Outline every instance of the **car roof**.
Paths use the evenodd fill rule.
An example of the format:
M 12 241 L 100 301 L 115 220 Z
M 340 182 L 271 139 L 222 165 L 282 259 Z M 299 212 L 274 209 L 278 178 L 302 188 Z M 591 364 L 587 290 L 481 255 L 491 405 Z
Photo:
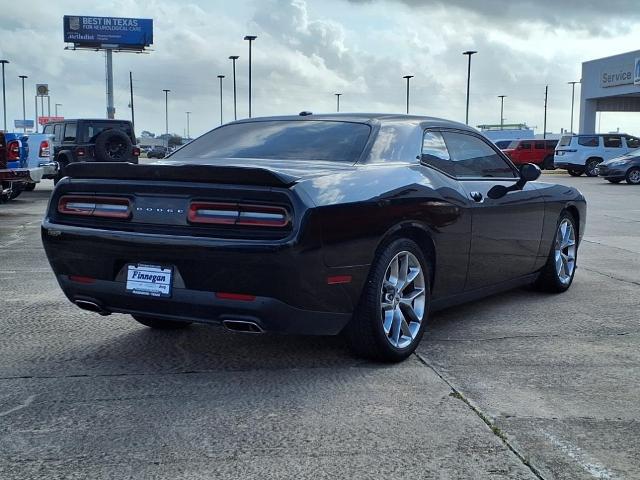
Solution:
M 435 117 L 400 114 L 369 113 L 334 113 L 330 114 L 312 114 L 262 117 L 256 117 L 249 119 L 243 119 L 233 123 L 240 123 L 266 121 L 305 121 L 316 120 L 335 121 L 365 123 L 392 123 L 405 122 L 409 124 L 414 124 L 418 123 L 425 127 L 445 127 L 462 129 L 476 131 L 476 130 L 464 124 L 457 122 Z

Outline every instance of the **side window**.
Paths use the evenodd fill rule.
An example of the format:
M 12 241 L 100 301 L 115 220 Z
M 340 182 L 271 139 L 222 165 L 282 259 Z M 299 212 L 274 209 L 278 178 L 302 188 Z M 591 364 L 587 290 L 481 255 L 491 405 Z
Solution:
M 507 162 L 492 148 L 488 144 L 477 137 L 467 134 L 452 132 L 443 132 L 443 136 L 455 168 L 457 178 L 492 177 L 505 178 L 503 177 L 516 178 L 515 172 Z
M 578 139 L 578 144 L 582 146 L 589 147 L 598 147 L 599 145 L 599 140 L 597 136 L 580 136 Z
M 450 175 L 455 176 L 453 164 L 450 159 L 450 156 L 441 133 L 432 131 L 424 131 L 421 159 L 422 162 Z
M 535 142 L 535 149 L 545 149 L 545 143 L 543 142 Z
M 519 147 L 520 149 L 529 150 L 533 147 L 532 146 L 530 142 L 521 142 Z
M 76 139 L 76 124 L 74 123 L 69 123 L 65 124 L 64 136 L 64 140 L 62 141 L 69 142 L 74 142 Z
M 58 142 L 62 141 L 62 124 L 55 124 L 54 127 L 54 139 L 57 143 Z
M 640 148 L 640 139 L 636 137 L 626 137 L 626 139 L 627 147 L 633 149 Z
M 619 136 L 604 136 L 603 139 L 604 147 L 611 148 L 621 148 L 622 146 L 622 138 Z
M 554 150 L 559 141 L 555 140 L 547 140 L 546 142 L 545 140 L 546 149 L 553 150 Z
M 46 134 L 52 134 L 53 132 L 53 126 L 51 125 L 45 125 L 43 129 L 43 133 Z

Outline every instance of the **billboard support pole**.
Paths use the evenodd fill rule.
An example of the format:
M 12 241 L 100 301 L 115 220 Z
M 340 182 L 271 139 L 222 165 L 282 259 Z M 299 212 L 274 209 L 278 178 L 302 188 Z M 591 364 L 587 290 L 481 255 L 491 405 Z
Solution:
M 130 93 L 130 97 L 131 115 L 132 126 L 134 134 L 135 136 L 135 124 L 134 103 L 134 95 L 133 88 L 132 73 L 130 70 L 129 75 Z
M 48 117 L 52 116 L 50 114 L 50 97 L 51 96 L 47 95 L 47 105 Z
M 106 61 L 105 65 L 106 71 L 106 89 L 107 111 L 107 119 L 115 119 L 115 112 L 113 96 L 113 78 L 112 57 L 113 49 L 107 47 L 106 52 Z
M 35 99 L 35 118 L 34 123 L 35 133 L 38 133 L 38 97 L 36 94 Z

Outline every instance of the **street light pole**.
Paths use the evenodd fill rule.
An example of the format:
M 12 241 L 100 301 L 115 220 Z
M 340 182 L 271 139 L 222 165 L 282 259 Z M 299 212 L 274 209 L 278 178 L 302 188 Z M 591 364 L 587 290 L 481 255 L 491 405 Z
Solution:
M 414 77 L 413 75 L 407 75 L 402 77 L 406 79 L 406 113 L 409 114 L 409 83 L 410 79 Z
M 26 133 L 26 115 L 25 94 L 25 79 L 29 77 L 25 75 L 20 75 L 19 78 L 21 78 L 22 82 L 22 93 L 23 115 L 23 133 Z
M 54 114 L 57 118 L 58 115 L 58 106 L 62 106 L 62 104 L 60 103 L 55 103 L 54 108 L 55 111 Z
M 501 99 L 501 104 L 500 123 L 500 129 L 503 130 L 504 124 L 504 118 L 503 114 L 504 108 L 504 98 L 507 96 L 505 95 L 500 95 L 497 97 Z
M 548 95 L 548 85 L 546 85 L 545 88 L 544 112 L 543 140 L 544 139 L 546 139 L 547 121 L 547 115 Z
M 186 115 L 186 120 L 187 124 L 186 127 L 187 139 L 190 139 L 190 116 L 191 112 L 187 110 Z
M 223 79 L 226 77 L 223 75 L 218 75 L 219 80 L 220 96 L 220 123 L 222 126 L 223 122 Z
M 233 93 L 234 115 L 234 120 L 237 120 L 237 106 L 236 85 L 236 60 L 240 57 L 236 55 L 233 56 L 229 56 L 229 59 L 231 59 L 233 63 Z
M 168 122 L 168 93 L 172 90 L 166 89 L 162 89 L 165 93 L 165 132 L 168 136 L 169 133 Z M 167 137 L 167 141 L 168 143 L 168 139 Z
M 470 83 L 471 61 L 471 56 L 478 52 L 469 50 L 462 53 L 468 56 L 468 72 L 467 79 L 466 102 L 466 120 L 465 122 L 467 126 L 469 123 L 469 107 L 470 87 Z
M 2 65 L 2 85 L 3 107 L 4 129 L 4 131 L 7 131 L 6 104 L 6 100 L 5 81 L 5 64 L 11 63 L 7 60 L 3 59 L 4 60 L 0 60 L 0 64 Z
M 573 134 L 573 130 L 574 112 L 574 102 L 575 84 L 580 83 L 579 81 L 569 81 L 571 82 L 567 82 L 567 83 L 572 85 L 572 94 L 571 111 L 570 132 L 572 134 Z
M 254 35 L 246 35 L 243 39 L 249 41 L 249 76 L 248 80 L 249 92 L 248 90 L 249 103 L 248 107 L 249 117 L 250 119 L 252 116 L 252 42 L 258 37 Z
M 343 94 L 339 93 L 335 93 L 334 95 L 336 96 L 337 102 L 337 112 L 340 112 L 340 96 Z

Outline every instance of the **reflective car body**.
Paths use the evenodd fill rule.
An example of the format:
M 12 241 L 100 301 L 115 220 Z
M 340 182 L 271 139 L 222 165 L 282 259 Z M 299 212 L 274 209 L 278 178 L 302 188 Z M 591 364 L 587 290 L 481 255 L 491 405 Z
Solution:
M 640 149 L 635 149 L 626 154 L 603 162 L 598 165 L 598 175 L 609 180 L 616 181 L 621 181 L 625 179 L 629 170 L 632 168 L 640 168 Z
M 431 262 L 432 310 L 533 281 L 549 257 L 560 213 L 568 209 L 576 218 L 580 237 L 584 231 L 586 208 L 584 197 L 574 188 L 533 181 L 497 199 L 488 193 L 496 185 L 511 187 L 520 179 L 518 170 L 498 149 L 476 131 L 461 124 L 434 118 L 398 115 L 340 114 L 266 118 L 237 121 L 209 132 L 162 161 L 147 165 L 73 164 L 55 188 L 42 227 L 43 244 L 56 277 L 67 297 L 78 305 L 105 314 L 116 312 L 209 323 L 250 320 L 262 330 L 284 333 L 337 334 L 351 320 L 380 245 L 397 235 L 413 239 L 426 253 Z M 472 142 L 501 164 L 498 169 L 487 168 L 485 176 L 454 175 L 439 155 L 432 155 L 436 137 L 449 138 Z M 158 265 L 172 270 L 173 286 L 170 297 L 135 295 L 126 290 L 132 265 Z M 68 200 L 89 203 L 92 214 L 72 212 Z M 101 214 L 100 209 L 123 211 L 120 219 Z M 236 156 L 212 157 L 207 153 L 213 148 Z M 312 158 L 297 159 L 298 151 L 313 152 Z M 322 137 L 329 130 L 338 132 L 332 142 Z M 472 156 L 460 167 L 474 169 Z M 298 128 L 302 136 L 290 136 Z M 252 156 L 258 150 L 264 158 Z

